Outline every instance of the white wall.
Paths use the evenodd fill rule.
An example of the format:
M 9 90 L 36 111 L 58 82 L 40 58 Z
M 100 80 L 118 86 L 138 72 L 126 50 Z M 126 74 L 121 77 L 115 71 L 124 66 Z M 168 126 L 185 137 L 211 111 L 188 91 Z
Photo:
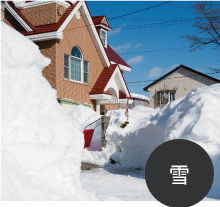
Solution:
M 187 95 L 193 88 L 198 87 L 202 87 L 211 85 L 216 83 L 216 82 L 202 76 L 196 74 L 183 68 L 182 68 L 175 73 L 168 77 L 162 81 L 153 86 L 149 89 L 150 103 L 150 107 L 154 108 L 154 100 L 155 90 L 158 91 L 163 90 L 164 88 L 164 83 L 165 85 L 165 89 L 168 90 L 176 90 L 175 97 L 175 99 L 177 99 Z

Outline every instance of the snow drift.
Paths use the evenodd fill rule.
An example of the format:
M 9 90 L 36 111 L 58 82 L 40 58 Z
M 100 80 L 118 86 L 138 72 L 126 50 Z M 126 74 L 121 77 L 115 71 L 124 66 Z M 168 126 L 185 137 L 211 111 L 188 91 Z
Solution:
M 163 108 L 159 110 L 152 109 L 141 106 L 137 106 L 133 110 L 129 110 L 130 117 L 129 119 L 129 123 L 124 129 L 120 128 L 121 124 L 126 121 L 125 110 L 116 110 L 108 113 L 107 115 L 111 115 L 110 123 L 106 133 L 107 145 L 105 149 L 101 152 L 91 152 L 85 149 L 83 155 L 83 160 L 100 166 L 107 164 L 111 158 L 116 162 L 120 163 L 121 166 L 139 168 L 144 169 L 148 158 L 155 148 L 164 142 L 174 139 L 188 139 L 198 144 L 205 149 L 211 158 L 214 166 L 215 176 L 213 184 L 213 188 L 220 188 L 220 84 L 215 84 L 211 86 L 200 88 L 195 88 L 185 97 L 176 100 L 168 104 Z
M 96 200 L 94 195 L 83 190 L 79 179 L 81 160 L 84 142 L 83 135 L 78 128 L 66 113 L 56 100 L 56 92 L 42 75 L 42 71 L 51 61 L 44 57 L 40 52 L 37 46 L 12 28 L 1 22 L 2 33 L 1 36 L 1 56 L 2 60 L 1 65 L 1 74 L 2 88 L 1 92 L 2 106 L 1 143 L 2 173 L 1 196 L 2 200 Z
M 148 107 L 138 106 L 129 111 L 129 124 L 123 129 L 119 127 L 128 119 L 125 116 L 125 109 L 113 110 L 108 112 L 106 116 L 111 116 L 110 122 L 106 132 L 106 136 L 107 144 L 106 148 L 102 148 L 102 152 L 91 152 L 90 149 L 84 149 L 82 161 L 101 166 L 108 164 L 110 159 L 117 161 L 115 162 L 119 162 L 124 166 L 130 166 L 135 167 L 134 162 L 139 159 L 146 160 L 146 158 L 141 158 L 142 154 L 140 151 L 145 149 L 139 148 L 142 146 L 141 139 L 145 139 L 144 132 L 141 135 L 134 132 L 141 128 L 145 125 L 141 121 L 146 120 L 146 125 L 148 119 L 159 111 L 159 110 L 152 109 Z M 152 141 L 153 146 L 157 146 L 156 142 Z M 136 138 L 132 137 L 135 134 Z M 160 143 L 161 143 L 165 140 L 163 139 Z

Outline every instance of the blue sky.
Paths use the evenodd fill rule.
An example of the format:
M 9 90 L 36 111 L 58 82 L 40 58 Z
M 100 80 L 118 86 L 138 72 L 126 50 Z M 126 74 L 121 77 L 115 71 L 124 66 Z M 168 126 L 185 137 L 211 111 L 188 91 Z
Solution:
M 87 3 L 92 16 L 106 15 L 107 18 L 112 31 L 108 32 L 108 44 L 132 67 L 131 72 L 124 73 L 125 80 L 131 93 L 137 93 L 149 96 L 147 92 L 143 91 L 143 88 L 153 82 L 152 81 L 136 83 L 128 83 L 131 82 L 153 80 L 157 79 L 176 67 L 181 64 L 206 74 L 210 73 L 210 69 L 204 66 L 218 66 L 215 68 L 220 68 L 220 54 L 210 46 L 199 51 L 193 52 L 189 52 L 189 42 L 179 37 L 185 33 L 192 34 L 198 34 L 197 30 L 192 27 L 193 18 L 197 17 L 191 7 L 196 2 L 192 1 L 173 1 L 160 6 L 120 18 L 110 20 L 111 18 L 116 17 L 150 7 L 166 2 L 164 1 L 88 1 Z M 220 73 L 210 75 L 220 80 Z M 220 2 L 212 2 L 216 5 L 220 5 Z M 154 51 L 156 50 L 164 50 L 162 51 Z M 172 49 L 174 48 L 181 48 L 179 49 Z

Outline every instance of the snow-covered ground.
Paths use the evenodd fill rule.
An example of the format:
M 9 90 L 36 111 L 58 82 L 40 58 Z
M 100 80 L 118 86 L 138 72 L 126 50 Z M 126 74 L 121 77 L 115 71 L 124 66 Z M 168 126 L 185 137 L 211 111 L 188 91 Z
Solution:
M 129 168 L 118 166 L 108 165 L 103 168 L 94 168 L 91 170 L 86 170 L 82 171 L 80 176 L 83 189 L 84 188 L 91 192 L 95 193 L 95 194 L 99 200 L 107 200 L 110 196 L 114 196 L 116 198 L 110 198 L 113 200 L 119 199 L 123 201 L 157 201 L 152 195 L 148 189 L 145 179 L 145 174 L 144 170 L 140 170 L 133 168 Z M 220 200 L 220 194 L 216 194 L 219 192 L 214 192 L 209 194 L 202 200 L 207 201 L 216 201 Z

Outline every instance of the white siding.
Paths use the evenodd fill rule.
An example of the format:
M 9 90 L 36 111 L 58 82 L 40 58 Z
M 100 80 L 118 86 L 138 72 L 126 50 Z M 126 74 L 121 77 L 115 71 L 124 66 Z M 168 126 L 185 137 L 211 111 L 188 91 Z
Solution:
M 150 103 L 150 107 L 154 108 L 154 100 L 155 90 L 158 91 L 159 91 L 164 89 L 164 83 L 165 85 L 165 89 L 168 90 L 176 90 L 175 97 L 175 99 L 177 99 L 187 95 L 193 88 L 198 87 L 203 87 L 211 85 L 216 83 L 216 82 L 202 76 L 196 74 L 190 71 L 183 68 L 182 68 L 175 73 L 153 86 L 149 89 Z

